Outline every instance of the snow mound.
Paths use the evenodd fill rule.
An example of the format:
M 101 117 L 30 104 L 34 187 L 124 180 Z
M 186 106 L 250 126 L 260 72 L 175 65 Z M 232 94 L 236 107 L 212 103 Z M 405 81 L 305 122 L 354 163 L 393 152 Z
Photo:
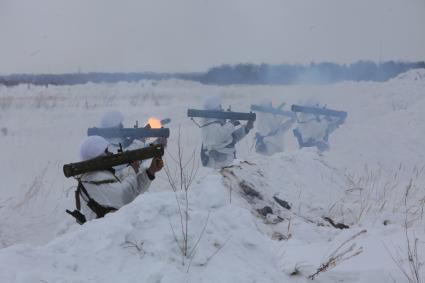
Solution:
M 75 225 L 70 231 L 42 247 L 33 247 L 26 245 L 16 245 L 0 250 L 0 266 L 7 266 L 8 272 L 0 271 L 0 282 L 178 282 L 246 282 L 277 282 L 286 281 L 286 275 L 279 269 L 276 256 L 273 252 L 272 241 L 256 229 L 249 210 L 231 205 L 227 199 L 227 189 L 222 185 L 220 176 L 215 172 L 210 174 L 190 192 L 189 205 L 188 250 L 192 257 L 184 259 L 181 252 L 182 240 L 180 216 L 176 198 L 184 204 L 184 194 L 171 192 L 147 193 L 119 211 L 109 215 L 103 219 L 93 221 L 82 226 Z
M 391 80 L 392 81 L 396 81 L 415 82 L 424 82 L 425 80 L 425 68 L 418 68 L 420 69 L 416 69 L 410 70 L 404 73 L 400 74 L 396 77 Z
M 423 215 L 417 212 L 421 210 L 424 196 L 422 185 L 425 181 L 424 171 L 425 167 L 417 168 L 412 171 L 402 168 L 389 172 L 365 169 L 363 173 L 356 175 L 336 167 L 332 165 L 326 157 L 310 149 L 304 149 L 298 152 L 277 154 L 269 158 L 258 158 L 253 162 L 245 162 L 225 168 L 221 170 L 225 185 L 236 192 L 252 206 L 253 211 L 257 212 L 268 205 L 276 216 L 283 219 L 296 218 L 306 222 L 328 227 L 366 225 L 377 228 L 385 223 L 403 225 L 404 221 L 402 216 L 405 211 L 405 204 L 412 210 L 407 213 L 411 222 L 420 223 Z M 403 199 L 407 186 L 410 186 L 408 198 Z M 411 177 L 406 179 L 403 175 Z
M 344 197 L 345 187 L 345 178 L 337 169 L 332 167 L 320 156 L 314 150 L 306 149 L 298 152 L 277 154 L 269 158 L 259 158 L 252 162 L 245 162 L 222 169 L 221 172 L 226 184 L 232 191 L 237 192 L 250 203 L 254 206 L 254 211 L 269 206 L 280 213 L 279 217 L 288 218 L 292 216 L 299 217 L 313 223 L 320 223 L 324 225 L 322 218 L 328 216 L 330 207 Z M 279 204 L 276 198 L 286 202 L 291 208 L 285 209 L 286 204 Z M 305 172 L 310 172 L 306 176 Z

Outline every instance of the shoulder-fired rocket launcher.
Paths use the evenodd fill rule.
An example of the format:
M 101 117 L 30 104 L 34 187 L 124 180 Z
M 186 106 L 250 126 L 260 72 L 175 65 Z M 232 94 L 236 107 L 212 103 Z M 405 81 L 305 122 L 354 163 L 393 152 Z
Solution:
M 188 117 L 197 118 L 209 118 L 213 119 L 234 120 L 240 120 L 255 121 L 256 119 L 256 114 L 251 112 L 250 113 L 240 112 L 227 111 L 219 110 L 206 110 L 188 109 L 187 114 Z
M 323 108 L 319 107 L 304 106 L 296 105 L 292 105 L 291 107 L 291 111 L 296 112 L 306 113 L 316 115 L 322 115 L 326 116 L 337 117 L 343 120 L 347 117 L 347 112 L 343 111 L 339 111 L 331 109 L 328 109 L 324 107 Z
M 92 128 L 88 128 L 87 135 L 90 136 L 96 135 L 101 136 L 105 138 L 128 138 L 132 140 L 136 139 L 149 138 L 158 138 L 156 137 L 168 138 L 170 134 L 169 128 L 98 128 L 94 127 Z
M 128 164 L 135 161 L 139 161 L 149 159 L 156 157 L 162 157 L 164 154 L 164 145 L 152 145 L 145 148 L 120 152 L 115 154 L 107 155 L 98 157 L 85 161 L 74 163 L 65 164 L 63 167 L 64 176 L 69 177 L 76 176 L 84 173 L 102 170 L 107 170 L 114 167 L 119 165 Z
M 267 106 L 257 105 L 254 104 L 250 106 L 251 111 L 266 113 L 283 116 L 291 118 L 295 118 L 295 113 L 294 113 L 290 111 L 286 111 L 279 108 L 275 108 L 271 106 Z

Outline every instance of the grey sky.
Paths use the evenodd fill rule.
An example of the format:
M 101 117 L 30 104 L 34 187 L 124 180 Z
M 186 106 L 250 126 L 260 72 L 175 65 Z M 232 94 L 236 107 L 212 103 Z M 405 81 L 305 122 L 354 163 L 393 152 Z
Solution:
M 361 59 L 380 60 L 425 60 L 425 0 L 204 0 L 137 0 L 133 1 L 85 0 L 0 0 L 0 74 L 39 72 L 56 73 L 83 71 L 202 71 L 212 66 L 227 63 L 251 62 L 258 63 L 303 63 L 329 61 L 344 63 Z

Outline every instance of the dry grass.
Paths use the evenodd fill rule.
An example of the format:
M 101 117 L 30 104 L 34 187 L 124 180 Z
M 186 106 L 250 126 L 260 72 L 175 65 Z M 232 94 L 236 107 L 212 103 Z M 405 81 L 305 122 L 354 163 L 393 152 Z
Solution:
M 416 166 L 409 170 L 400 163 L 399 167 L 390 174 L 386 173 L 381 170 L 372 170 L 365 167 L 364 173 L 359 175 L 346 174 L 347 187 L 344 198 L 333 204 L 329 209 L 329 215 L 345 223 L 353 225 L 361 223 L 367 218 L 374 220 L 381 220 L 386 223 L 403 222 L 398 217 L 404 213 L 405 205 L 403 197 L 407 178 L 410 178 L 410 192 L 406 201 L 409 218 L 409 225 L 416 223 L 421 223 L 424 217 L 425 197 L 425 193 L 421 184 L 425 184 L 425 166 L 420 167 Z M 380 219 L 392 215 L 394 219 Z
M 188 270 L 195 255 L 199 244 L 202 237 L 205 232 L 209 218 L 209 214 L 201 231 L 195 242 L 191 246 L 189 242 L 190 234 L 190 220 L 189 193 L 198 171 L 199 167 L 199 162 L 196 156 L 196 150 L 193 150 L 188 159 L 184 160 L 184 150 L 181 141 L 181 135 L 180 128 L 179 126 L 177 141 L 177 155 L 175 156 L 169 153 L 169 157 L 176 167 L 176 170 L 172 170 L 166 161 L 164 169 L 169 184 L 174 193 L 180 219 L 180 231 L 178 234 L 170 220 L 169 222 L 172 233 L 182 255 L 182 264 L 185 265 L 186 259 L 190 259 Z M 179 193 L 183 193 L 183 200 L 179 200 Z
M 412 188 L 412 182 L 406 188 L 404 196 L 405 211 L 404 230 L 406 245 L 404 253 L 398 250 L 394 256 L 386 246 L 386 248 L 392 259 L 400 271 L 409 283 L 420 283 L 424 282 L 423 277 L 421 270 L 424 264 L 423 259 L 418 253 L 418 249 L 419 239 L 414 236 L 416 235 L 409 235 L 409 216 L 410 216 L 408 204 L 408 198 L 411 192 Z
M 342 262 L 350 259 L 358 255 L 363 252 L 363 247 L 357 247 L 356 243 L 352 243 L 352 244 L 348 246 L 349 243 L 354 241 L 358 237 L 363 234 L 367 232 L 366 230 L 362 230 L 349 238 L 343 242 L 328 256 L 326 261 L 320 265 L 317 269 L 315 273 L 307 277 L 313 281 L 320 273 L 323 273 L 333 268 L 337 265 Z

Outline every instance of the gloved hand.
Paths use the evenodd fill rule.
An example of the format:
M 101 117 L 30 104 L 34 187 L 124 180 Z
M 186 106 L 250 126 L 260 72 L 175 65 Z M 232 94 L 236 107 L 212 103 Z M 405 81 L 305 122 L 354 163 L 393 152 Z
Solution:
M 131 162 L 130 165 L 134 170 L 137 175 L 138 171 L 139 173 L 140 161 L 133 161 L 135 162 Z
M 163 168 L 163 161 L 161 157 L 156 157 L 154 158 L 153 158 L 149 168 L 147 169 L 152 176 L 155 176 L 155 173 L 159 171 Z
M 237 120 L 231 120 L 230 123 L 234 125 L 235 126 L 241 125 L 239 124 L 241 123 Z
M 249 120 L 246 125 L 245 127 L 248 133 L 252 128 L 253 130 L 254 121 L 250 120 Z

